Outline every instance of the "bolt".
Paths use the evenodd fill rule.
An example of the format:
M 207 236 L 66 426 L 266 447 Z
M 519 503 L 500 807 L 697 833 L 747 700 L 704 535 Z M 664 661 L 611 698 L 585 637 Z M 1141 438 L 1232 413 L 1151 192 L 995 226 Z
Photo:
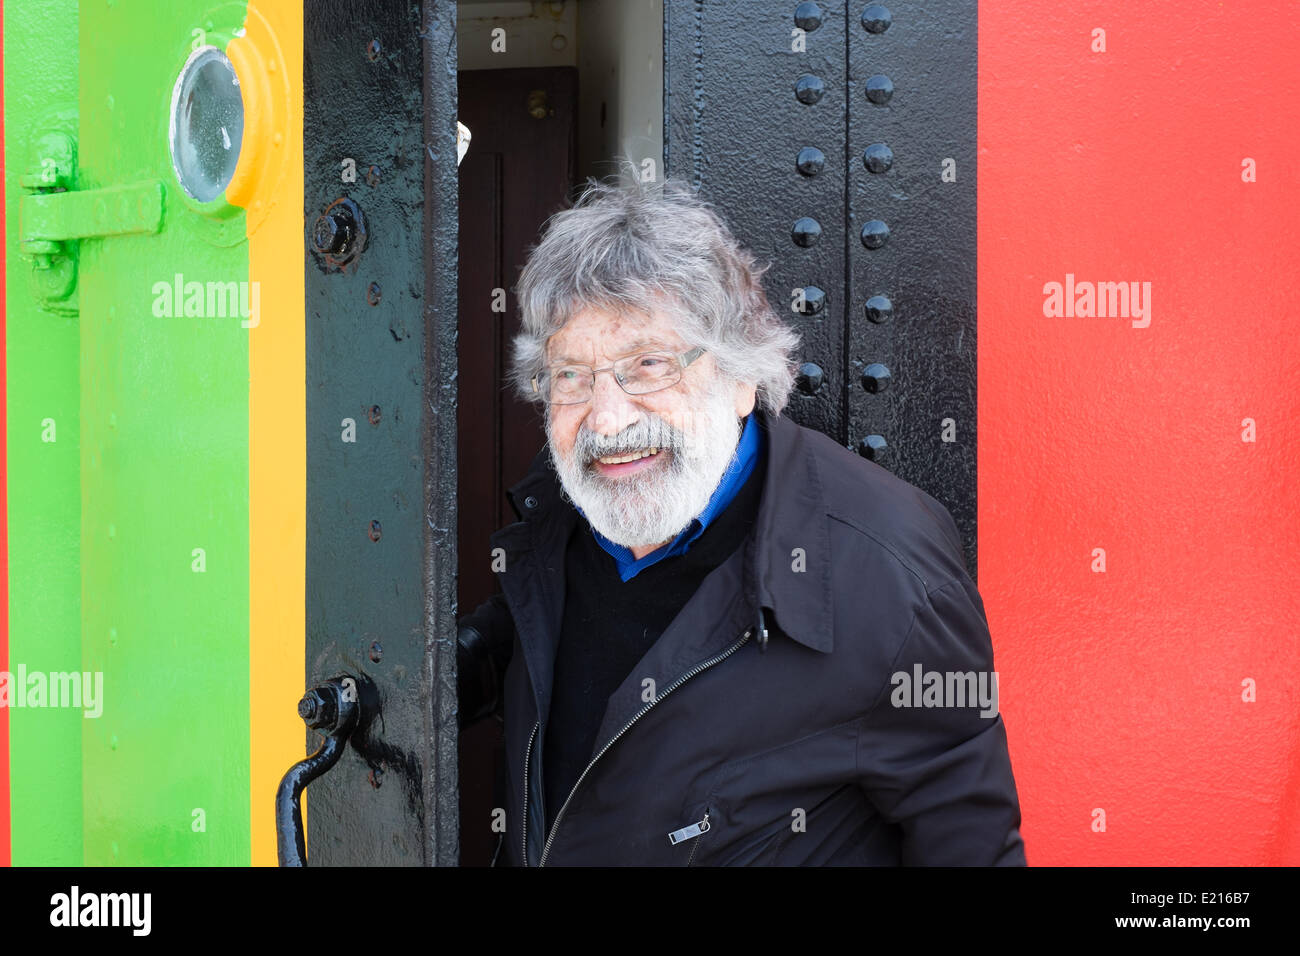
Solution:
M 880 173 L 888 171 L 892 167 L 893 155 L 892 150 L 884 143 L 876 143 L 867 147 L 863 155 L 863 162 L 866 169 L 873 173 Z
M 301 699 L 298 704 L 298 711 L 300 718 L 309 723 L 317 717 L 320 707 L 320 703 L 319 699 L 314 692 L 310 692 Z
M 882 34 L 888 29 L 892 22 L 891 12 L 881 4 L 870 4 L 861 15 L 861 24 L 869 32 L 873 34 Z
M 313 232 L 313 244 L 318 253 L 324 255 L 334 255 L 343 252 L 352 239 L 351 223 L 342 216 L 332 213 L 318 217 Z
M 867 365 L 862 374 L 861 379 L 862 387 L 867 391 L 874 394 L 883 391 L 888 385 L 891 378 L 891 373 L 885 365 L 877 363 Z
M 889 101 L 893 93 L 893 84 L 889 77 L 883 74 L 875 74 L 867 80 L 865 90 L 866 98 L 875 105 L 883 105 Z
M 380 522 L 377 520 L 372 520 L 370 524 L 369 536 L 372 542 L 378 542 L 382 534 L 382 530 Z
M 311 728 L 332 730 L 339 718 L 337 692 L 328 685 L 312 688 L 299 701 L 298 710 L 300 716 Z
M 813 395 L 821 388 L 824 378 L 823 370 L 817 364 L 809 362 L 800 366 L 797 379 L 797 386 L 802 393 L 809 395 Z
M 801 217 L 794 222 L 791 233 L 792 242 L 803 248 L 811 247 L 817 242 L 821 235 L 822 229 L 818 221 L 811 217 Z
M 799 152 L 796 158 L 796 167 L 800 173 L 806 176 L 815 176 L 824 169 L 826 160 L 823 152 L 815 147 L 804 147 Z
M 892 311 L 892 303 L 885 295 L 877 294 L 869 298 L 865 304 L 865 310 L 866 318 L 876 324 L 881 324 L 888 319 Z
M 859 442 L 857 450 L 861 456 L 877 462 L 884 454 L 887 444 L 883 436 L 873 434 L 865 437 Z
M 369 655 L 370 660 L 375 663 L 379 663 L 382 659 L 383 655 L 383 650 L 381 645 L 378 641 L 374 641 L 370 646 Z
M 805 105 L 814 105 L 821 99 L 825 91 L 824 81 L 820 77 L 810 74 L 805 74 L 797 80 L 795 87 L 796 98 Z
M 889 227 L 882 221 L 874 218 L 863 225 L 860 236 L 862 244 L 867 248 L 874 250 L 883 247 L 887 242 L 889 235 Z

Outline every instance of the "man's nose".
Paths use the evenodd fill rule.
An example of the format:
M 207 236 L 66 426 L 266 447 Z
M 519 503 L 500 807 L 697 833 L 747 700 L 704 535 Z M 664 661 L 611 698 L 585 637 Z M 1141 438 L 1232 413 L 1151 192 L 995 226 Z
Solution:
M 611 436 L 617 434 L 640 418 L 640 410 L 633 400 L 614 379 L 612 370 L 596 373 L 586 426 L 600 435 Z

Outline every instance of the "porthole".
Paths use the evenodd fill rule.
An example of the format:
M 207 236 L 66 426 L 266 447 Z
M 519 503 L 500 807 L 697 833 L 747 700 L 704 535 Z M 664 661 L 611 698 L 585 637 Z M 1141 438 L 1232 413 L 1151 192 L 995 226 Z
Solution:
M 239 160 L 244 124 L 244 105 L 237 75 L 230 61 L 219 48 L 206 46 L 194 51 L 180 72 L 173 91 L 170 120 L 170 152 L 175 173 L 182 187 L 189 196 L 200 202 L 210 202 L 221 196 L 233 177 Z

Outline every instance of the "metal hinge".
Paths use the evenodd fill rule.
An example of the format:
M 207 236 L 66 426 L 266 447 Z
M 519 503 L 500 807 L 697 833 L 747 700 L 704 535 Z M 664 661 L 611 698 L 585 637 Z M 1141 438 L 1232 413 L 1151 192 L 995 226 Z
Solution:
M 19 253 L 32 261 L 32 294 L 49 310 L 74 314 L 78 308 L 68 302 L 76 288 L 79 239 L 95 237 L 157 232 L 161 228 L 163 209 L 163 183 L 154 180 L 90 190 L 75 190 L 77 159 L 75 137 L 63 130 L 50 130 L 35 138 L 27 172 L 19 177 L 20 186 L 27 191 L 19 200 Z

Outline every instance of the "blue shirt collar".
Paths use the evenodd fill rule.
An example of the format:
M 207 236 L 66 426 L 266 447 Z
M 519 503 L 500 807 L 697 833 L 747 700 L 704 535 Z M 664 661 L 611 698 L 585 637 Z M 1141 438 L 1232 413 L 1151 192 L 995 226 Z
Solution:
M 726 509 L 758 465 L 762 443 L 762 432 L 755 414 L 751 413 L 746 419 L 736 450 L 709 501 L 701 513 L 671 542 L 639 559 L 635 559 L 630 549 L 609 540 L 591 527 L 593 535 L 602 548 L 614 558 L 621 580 L 625 582 L 647 567 L 667 558 L 682 554 L 695 542 L 714 519 Z

